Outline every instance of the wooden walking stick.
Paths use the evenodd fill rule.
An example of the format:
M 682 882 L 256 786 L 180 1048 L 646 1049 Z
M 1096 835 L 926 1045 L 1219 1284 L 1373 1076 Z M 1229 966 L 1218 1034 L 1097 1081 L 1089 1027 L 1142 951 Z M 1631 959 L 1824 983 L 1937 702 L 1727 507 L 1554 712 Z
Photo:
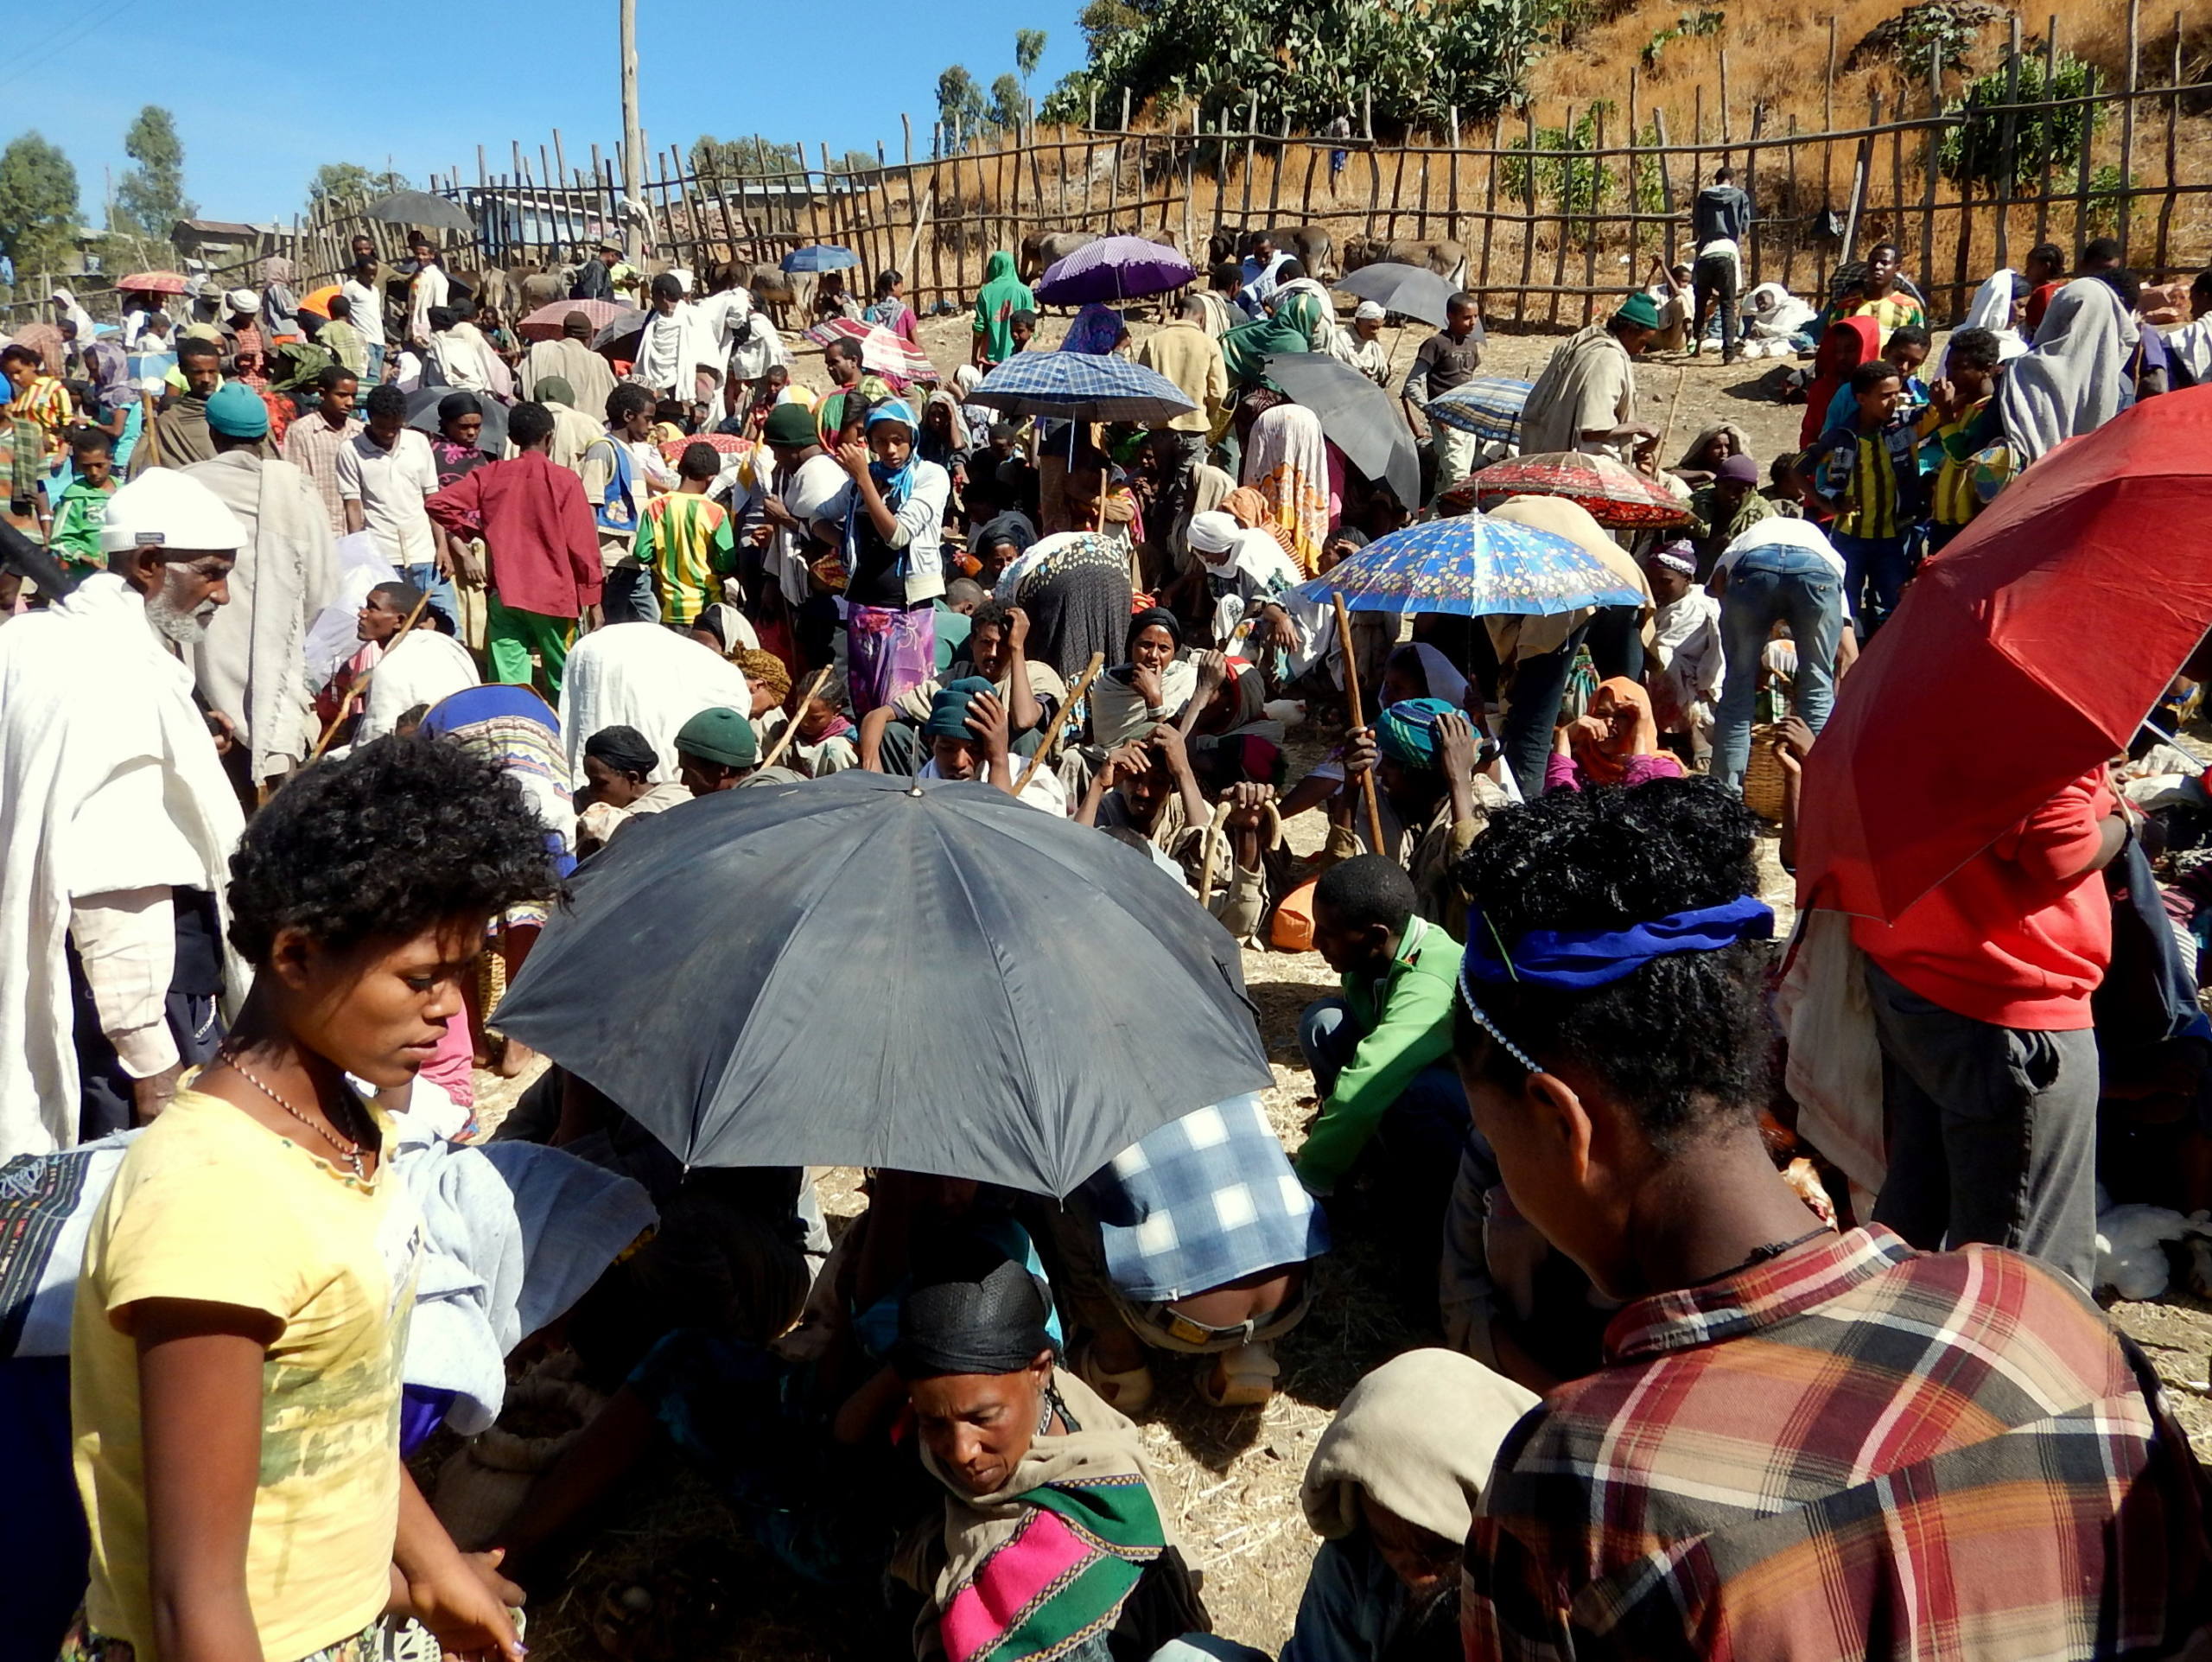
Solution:
M 823 666 L 798 704 L 798 713 L 794 713 L 779 733 L 770 749 L 760 765 L 764 768 L 775 766 L 797 734 L 800 715 L 808 703 L 819 694 L 834 670 L 834 665 Z
M 311 764 L 321 758 L 333 741 L 337 732 L 373 678 L 377 665 L 372 665 L 354 685 L 339 711 L 323 730 L 308 761 Z M 425 590 L 386 647 L 385 655 L 387 659 L 416 625 L 429 602 L 429 594 Z
M 164 464 L 156 423 L 156 411 L 151 395 L 141 388 L 140 401 L 143 412 L 141 437 L 152 456 L 152 465 L 158 467 Z
M 1061 721 L 1081 703 L 1103 666 L 1103 653 L 1094 652 L 1077 683 L 1052 724 L 1052 730 L 1041 738 L 1038 748 L 1017 779 L 1014 794 L 1017 798 L 1025 791 L 1051 750 Z
M 1332 597 L 1345 668 L 1345 687 L 1351 725 L 1356 731 L 1365 727 L 1356 665 L 1351 649 L 1350 620 L 1341 594 Z M 1389 855 L 1385 848 L 1373 768 L 1369 769 L 1361 775 L 1363 799 L 1370 827 L 1371 852 Z

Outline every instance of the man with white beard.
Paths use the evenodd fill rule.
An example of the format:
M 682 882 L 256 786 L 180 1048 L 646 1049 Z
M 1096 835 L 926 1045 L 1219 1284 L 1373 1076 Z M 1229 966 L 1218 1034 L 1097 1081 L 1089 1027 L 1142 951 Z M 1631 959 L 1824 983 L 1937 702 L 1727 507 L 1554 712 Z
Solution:
M 208 720 L 195 704 L 188 656 L 227 597 L 227 579 L 246 532 L 208 487 L 175 470 L 154 469 L 124 487 L 108 502 L 99 538 L 109 567 L 44 613 L 22 616 L 0 633 L 0 1159 L 63 1147 L 151 1118 L 174 1092 L 181 1071 L 210 1060 L 222 1035 L 216 1003 L 226 985 L 221 891 L 243 819 Z

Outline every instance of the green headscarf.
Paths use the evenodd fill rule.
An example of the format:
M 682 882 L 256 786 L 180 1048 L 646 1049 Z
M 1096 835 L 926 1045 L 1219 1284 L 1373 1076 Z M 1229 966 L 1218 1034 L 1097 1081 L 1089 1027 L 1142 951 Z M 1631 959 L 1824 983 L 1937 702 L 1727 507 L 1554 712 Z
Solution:
M 1262 384 L 1265 360 L 1270 353 L 1284 352 L 1311 352 L 1319 350 L 1323 322 L 1320 303 L 1312 294 L 1300 290 L 1281 299 L 1272 315 L 1224 332 L 1219 341 L 1230 380 L 1242 386 Z
M 988 258 L 984 282 L 976 304 L 975 332 L 985 336 L 987 360 L 995 365 L 1014 354 L 1010 327 L 1010 319 L 1016 311 L 1035 311 L 1037 303 L 1033 291 L 1017 277 L 1014 257 L 1004 251 L 995 251 Z

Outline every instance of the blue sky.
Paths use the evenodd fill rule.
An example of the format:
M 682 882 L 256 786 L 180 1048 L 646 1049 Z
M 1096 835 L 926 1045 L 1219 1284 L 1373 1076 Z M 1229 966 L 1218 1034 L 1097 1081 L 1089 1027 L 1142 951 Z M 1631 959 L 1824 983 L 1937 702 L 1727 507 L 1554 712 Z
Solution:
M 344 8 L 235 0 L 179 31 L 175 10 L 147 0 L 87 0 L 79 8 L 27 8 L 11 36 L 10 92 L 0 143 L 35 128 L 74 162 L 87 222 L 100 223 L 104 167 L 123 173 L 122 135 L 143 104 L 163 104 L 176 116 L 185 150 L 186 188 L 207 218 L 276 221 L 303 207 L 308 179 L 326 161 L 391 166 L 416 181 L 456 166 L 472 181 L 480 143 L 494 173 L 508 169 L 511 140 L 522 139 L 531 164 L 557 124 L 572 166 L 597 142 L 610 154 L 620 132 L 615 0 L 537 0 L 483 10 L 423 0 L 384 0 Z M 896 161 L 902 110 L 915 118 L 918 150 L 926 145 L 939 70 L 961 61 L 984 87 L 1013 67 L 1015 29 L 1044 28 L 1050 44 L 1030 91 L 1037 97 L 1084 59 L 1075 0 L 957 0 L 950 5 L 877 1 L 836 10 L 638 0 L 640 105 L 649 146 L 687 145 L 702 132 L 724 139 L 760 131 L 774 139 L 829 143 L 833 156 L 881 141 Z M 506 62 L 524 32 L 538 46 L 519 65 Z

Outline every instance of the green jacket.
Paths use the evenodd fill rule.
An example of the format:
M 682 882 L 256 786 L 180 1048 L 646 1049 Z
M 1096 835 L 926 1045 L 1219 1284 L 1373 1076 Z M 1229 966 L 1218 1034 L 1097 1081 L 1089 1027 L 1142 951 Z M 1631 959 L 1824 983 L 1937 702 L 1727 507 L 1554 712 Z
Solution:
M 76 479 L 63 492 L 54 506 L 49 551 L 79 574 L 105 569 L 105 557 L 100 551 L 99 537 L 107 505 L 115 487 L 112 484 L 105 490 L 96 489 L 82 479 Z
M 1358 1043 L 1352 1063 L 1344 1070 L 1294 1163 L 1302 1183 L 1313 1193 L 1327 1194 L 1357 1159 L 1384 1114 L 1420 1073 L 1450 1055 L 1460 946 L 1442 927 L 1416 915 L 1410 918 L 1377 1000 L 1375 984 L 1362 976 L 1344 975 L 1341 992 L 1364 1035 Z

